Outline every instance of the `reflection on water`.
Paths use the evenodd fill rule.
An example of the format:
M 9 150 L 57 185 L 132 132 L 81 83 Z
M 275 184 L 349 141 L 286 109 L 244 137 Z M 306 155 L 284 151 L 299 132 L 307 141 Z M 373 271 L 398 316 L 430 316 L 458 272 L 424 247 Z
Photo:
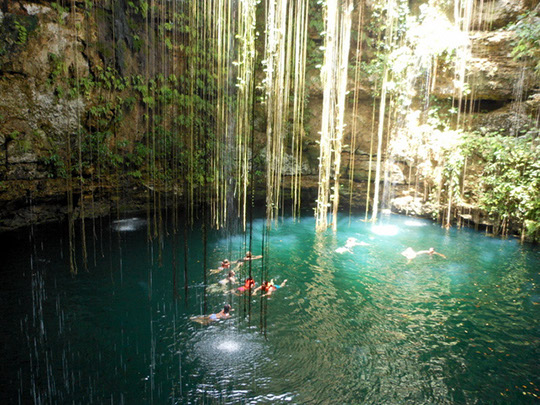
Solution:
M 140 229 L 146 227 L 146 220 L 138 218 L 131 218 L 127 219 L 116 220 L 112 222 L 112 229 L 118 232 L 132 232 Z
M 537 365 L 540 348 L 539 248 L 519 245 L 515 240 L 493 239 L 469 230 L 442 230 L 428 222 L 400 217 L 385 217 L 382 224 L 373 226 L 355 218 L 340 217 L 339 232 L 314 233 L 314 218 L 285 219 L 269 235 L 264 232 L 264 220 L 254 220 L 252 238 L 213 231 L 207 235 L 208 268 L 216 268 L 224 257 L 234 260 L 243 256 L 250 242 L 254 254 L 264 253 L 266 258 L 249 263 L 256 282 L 273 277 L 277 284 L 288 278 L 287 285 L 268 297 L 230 294 L 230 288 L 210 293 L 203 280 L 203 239 L 198 226 L 189 231 L 189 247 L 187 260 L 171 235 L 148 245 L 144 220 L 132 219 L 112 222 L 110 229 L 120 232 L 131 231 L 129 238 L 107 233 L 94 246 L 95 265 L 73 278 L 65 262 L 66 250 L 58 231 L 35 230 L 35 245 L 29 247 L 26 233 L 3 241 L 2 332 L 0 336 L 4 366 L 0 380 L 0 394 L 5 403 L 116 403 L 120 404 L 203 403 L 365 403 L 458 404 L 481 403 L 531 403 L 539 398 L 540 376 Z M 218 312 L 228 302 L 235 308 L 230 319 L 203 325 L 188 320 L 193 316 Z M 447 257 L 420 255 L 410 262 L 399 253 L 410 246 L 419 251 L 432 246 Z M 358 242 L 342 255 L 335 252 L 353 238 Z M 208 286 L 225 277 L 224 273 L 208 274 Z M 237 279 L 244 280 L 250 266 L 237 268 Z
M 404 223 L 405 225 L 413 227 L 422 227 L 428 225 L 428 223 L 427 221 L 415 220 L 408 220 L 404 221 Z

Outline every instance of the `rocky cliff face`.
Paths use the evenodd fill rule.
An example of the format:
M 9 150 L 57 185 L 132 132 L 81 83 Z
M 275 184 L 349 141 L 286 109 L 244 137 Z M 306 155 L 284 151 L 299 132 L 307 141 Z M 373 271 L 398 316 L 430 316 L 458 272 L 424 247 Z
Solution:
M 79 4 L 75 10 L 59 7 L 57 1 L 3 1 L 0 19 L 0 231 L 30 223 L 62 219 L 67 212 L 66 193 L 71 189 L 75 194 L 75 205 L 90 199 L 85 215 L 102 215 L 123 207 L 142 207 L 145 191 L 136 168 L 128 165 L 128 157 L 136 165 L 135 142 L 141 140 L 145 108 L 133 90 L 123 88 L 119 83 L 126 78 L 133 79 L 144 72 L 151 76 L 167 70 L 167 66 L 180 61 L 154 58 L 151 64 L 141 45 L 143 33 L 142 19 L 129 15 L 126 1 L 102 2 L 90 10 Z M 538 122 L 531 121 L 531 113 L 539 114 L 539 80 L 530 67 L 515 61 L 511 55 L 513 36 L 503 28 L 523 13 L 538 7 L 533 0 L 497 0 L 476 3 L 473 30 L 470 36 L 471 59 L 466 72 L 476 103 L 469 118 L 472 128 L 508 128 L 509 132 L 525 125 L 538 127 Z M 81 137 L 89 133 L 100 134 L 108 132 L 99 144 L 118 151 L 117 156 L 126 167 L 123 172 L 136 173 L 120 180 L 114 172 L 101 173 L 100 181 L 70 181 L 66 166 L 68 145 L 85 153 L 96 153 L 81 147 Z M 359 102 L 358 113 L 359 131 L 353 160 L 349 159 L 351 149 L 345 147 L 342 176 L 347 179 L 352 170 L 356 186 L 354 200 L 362 205 L 370 165 L 369 152 L 371 146 L 373 106 L 372 83 L 367 79 L 358 85 Z M 322 95 L 316 69 L 311 69 L 312 75 L 307 80 L 310 93 L 308 131 L 306 135 L 303 172 L 307 188 L 316 189 L 317 178 L 318 136 Z M 456 95 L 453 70 L 440 73 L 432 93 L 438 99 L 451 104 Z M 408 185 L 407 165 L 395 163 L 390 170 L 394 184 Z M 96 169 L 89 165 L 78 173 L 79 178 L 93 179 Z M 146 35 L 146 49 L 159 46 L 156 34 Z M 107 78 L 107 67 L 113 67 L 116 76 Z M 345 121 L 352 120 L 350 108 Z M 350 131 L 345 142 L 351 146 Z

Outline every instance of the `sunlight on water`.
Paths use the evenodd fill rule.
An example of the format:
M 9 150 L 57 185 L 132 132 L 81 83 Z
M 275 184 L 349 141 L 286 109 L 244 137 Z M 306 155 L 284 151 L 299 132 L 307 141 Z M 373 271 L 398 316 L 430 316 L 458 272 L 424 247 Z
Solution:
M 217 349 L 221 351 L 230 352 L 235 352 L 239 350 L 240 348 L 240 344 L 236 342 L 230 341 L 225 341 L 218 344 Z
M 420 227 L 427 226 L 428 224 L 427 222 L 423 222 L 418 220 L 407 220 L 403 222 L 405 225 L 413 227 Z

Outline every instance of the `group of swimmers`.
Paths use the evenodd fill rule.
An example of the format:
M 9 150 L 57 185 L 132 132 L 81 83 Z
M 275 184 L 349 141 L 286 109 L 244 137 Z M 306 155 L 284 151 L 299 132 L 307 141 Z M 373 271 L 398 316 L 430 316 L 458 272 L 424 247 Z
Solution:
M 278 289 L 286 285 L 287 278 L 280 284 L 275 284 L 273 278 L 269 281 L 264 281 L 259 287 L 255 287 L 256 283 L 252 276 L 245 279 L 244 284 L 240 286 L 235 290 L 229 291 L 237 295 L 241 295 L 250 291 L 254 294 L 260 290 L 263 296 L 269 296 Z M 219 285 L 224 286 L 237 283 L 235 270 L 231 268 L 232 264 L 236 264 L 236 268 L 242 266 L 244 262 L 262 258 L 262 255 L 254 256 L 248 251 L 243 259 L 240 259 L 232 263 L 227 259 L 223 260 L 220 267 L 214 270 L 210 270 L 211 274 L 227 270 L 228 272 L 226 277 L 218 282 Z M 227 319 L 230 315 L 232 309 L 230 305 L 226 304 L 222 310 L 218 313 L 205 316 L 191 317 L 192 320 L 200 323 L 205 324 L 222 319 Z M 426 254 L 430 256 L 437 255 L 446 258 L 445 255 L 435 251 L 432 246 L 427 250 L 415 251 L 410 247 L 400 253 L 408 259 L 407 265 L 419 255 Z M 343 253 L 343 251 L 348 251 L 355 246 L 367 246 L 368 244 L 364 242 L 359 242 L 354 238 L 349 238 L 344 247 L 336 250 L 339 253 Z
M 286 285 L 287 279 L 286 279 L 280 284 L 275 284 L 273 278 L 269 281 L 264 281 L 259 287 L 255 287 L 256 283 L 252 276 L 245 279 L 244 284 L 235 289 L 234 289 L 229 292 L 240 295 L 250 291 L 254 294 L 260 290 L 262 294 L 261 296 L 269 296 L 278 289 Z M 218 286 L 225 286 L 237 283 L 236 276 L 236 272 L 231 266 L 236 264 L 236 269 L 244 264 L 245 262 L 262 258 L 262 255 L 255 256 L 250 252 L 248 250 L 244 258 L 231 262 L 227 259 L 223 260 L 220 267 L 217 269 L 210 270 L 211 273 L 217 273 L 223 271 L 227 271 L 227 276 L 223 279 L 219 280 Z M 226 319 L 230 317 L 230 312 L 234 309 L 227 303 L 222 310 L 218 313 L 205 316 L 197 316 L 189 319 L 202 324 L 205 324 L 222 319 Z

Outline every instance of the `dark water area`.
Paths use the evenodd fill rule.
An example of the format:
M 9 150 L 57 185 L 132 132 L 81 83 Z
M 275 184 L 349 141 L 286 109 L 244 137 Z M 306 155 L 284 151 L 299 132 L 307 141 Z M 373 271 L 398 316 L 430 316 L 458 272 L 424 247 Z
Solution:
M 524 245 L 513 239 L 495 239 L 469 229 L 443 229 L 428 221 L 398 216 L 385 217 L 376 226 L 362 221 L 363 216 L 342 216 L 337 232 L 314 233 L 314 218 L 284 219 L 267 234 L 264 219 L 253 220 L 253 236 L 210 230 L 207 236 L 207 268 L 216 268 L 223 258 L 240 259 L 248 248 L 265 258 L 251 262 L 251 271 L 258 285 L 264 276 L 287 284 L 268 297 L 230 294 L 238 285 L 221 287 L 217 282 L 226 274 L 209 274 L 206 287 L 203 279 L 204 252 L 202 228 L 199 223 L 187 232 L 189 250 L 185 257 L 183 229 L 175 237 L 171 228 L 148 243 L 146 219 L 98 220 L 87 225 L 88 270 L 84 269 L 79 238 L 76 247 L 78 274 L 70 275 L 66 225 L 51 225 L 0 235 L 2 287 L 0 291 L 2 326 L 0 336 L 2 360 L 0 384 L 0 403 L 21 404 L 195 404 L 207 403 L 384 404 L 526 404 L 538 402 L 540 395 L 540 251 L 538 246 Z M 226 302 L 233 305 L 232 318 L 202 325 L 189 319 L 194 316 L 218 312 Z M 433 247 L 447 257 L 420 255 L 409 263 L 400 253 L 410 246 L 416 251 Z M 339 249 L 352 236 L 361 244 L 347 250 Z M 249 263 L 238 269 L 238 278 L 243 281 L 249 270 Z M 187 258 L 187 285 L 183 268 Z

